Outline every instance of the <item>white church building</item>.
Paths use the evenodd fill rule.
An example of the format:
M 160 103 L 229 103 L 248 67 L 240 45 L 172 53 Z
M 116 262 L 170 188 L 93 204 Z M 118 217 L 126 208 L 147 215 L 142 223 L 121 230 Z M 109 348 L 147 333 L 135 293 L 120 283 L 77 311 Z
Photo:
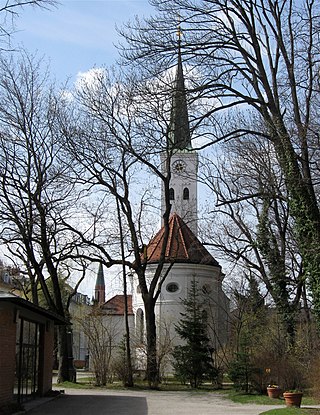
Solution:
M 222 288 L 223 274 L 221 266 L 197 238 L 198 216 L 197 206 L 198 202 L 197 185 L 198 173 L 198 153 L 192 149 L 181 55 L 179 50 L 175 89 L 172 104 L 169 140 L 172 147 L 170 154 L 170 164 L 171 176 L 169 196 L 171 205 L 171 216 L 169 222 L 169 238 L 165 255 L 166 261 L 163 272 L 171 268 L 162 286 L 161 293 L 156 304 L 156 313 L 159 348 L 166 344 L 172 347 L 180 343 L 174 327 L 185 310 L 182 301 L 186 299 L 191 287 L 191 282 L 195 281 L 203 298 L 204 309 L 207 315 L 209 336 L 212 342 L 212 350 L 218 350 L 227 342 L 228 333 L 229 301 Z M 133 275 L 132 293 L 129 297 L 130 309 L 130 316 L 135 333 L 135 338 L 141 341 L 142 346 L 145 333 L 144 310 L 144 305 L 137 278 Z M 146 247 L 147 266 L 146 271 L 146 277 L 147 281 L 152 279 L 159 260 L 164 236 L 164 227 L 162 227 Z M 101 269 L 96 287 L 96 300 L 103 298 L 104 282 L 101 278 Z M 164 189 L 162 187 L 161 198 L 161 216 L 165 209 Z M 114 303 L 115 299 L 111 299 L 101 306 L 106 310 Z M 164 167 L 168 161 L 164 152 L 161 156 L 161 163 Z M 116 296 L 119 303 L 121 296 Z

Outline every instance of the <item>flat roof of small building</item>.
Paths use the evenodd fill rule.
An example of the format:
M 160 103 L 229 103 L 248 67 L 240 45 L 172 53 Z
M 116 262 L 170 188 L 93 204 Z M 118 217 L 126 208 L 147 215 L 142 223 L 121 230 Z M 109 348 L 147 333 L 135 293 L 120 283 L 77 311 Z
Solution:
M 67 320 L 55 313 L 49 310 L 47 310 L 23 298 L 8 292 L 0 291 L 0 303 L 9 303 L 17 305 L 20 307 L 27 309 L 53 321 L 55 324 L 60 325 L 71 324 Z

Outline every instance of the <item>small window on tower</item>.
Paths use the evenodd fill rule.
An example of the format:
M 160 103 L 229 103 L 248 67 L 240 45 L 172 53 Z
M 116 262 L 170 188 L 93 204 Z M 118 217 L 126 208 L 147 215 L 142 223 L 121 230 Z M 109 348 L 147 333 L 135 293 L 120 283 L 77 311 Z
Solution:
M 189 200 L 189 190 L 188 188 L 184 188 L 183 193 L 183 200 Z
M 169 198 L 170 200 L 174 200 L 175 199 L 174 190 L 175 189 L 171 188 L 169 190 Z

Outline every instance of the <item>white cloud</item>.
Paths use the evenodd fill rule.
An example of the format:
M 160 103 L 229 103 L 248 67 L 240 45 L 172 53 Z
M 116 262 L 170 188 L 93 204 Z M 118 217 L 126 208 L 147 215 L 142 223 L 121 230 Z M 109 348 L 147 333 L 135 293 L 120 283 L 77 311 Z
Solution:
M 94 87 L 99 87 L 101 84 L 101 80 L 104 76 L 106 72 L 107 71 L 103 68 L 96 68 L 94 67 L 84 72 L 79 71 L 76 78 L 75 85 L 76 89 L 81 89 L 84 85 L 87 89 L 88 87 L 94 89 L 96 88 Z

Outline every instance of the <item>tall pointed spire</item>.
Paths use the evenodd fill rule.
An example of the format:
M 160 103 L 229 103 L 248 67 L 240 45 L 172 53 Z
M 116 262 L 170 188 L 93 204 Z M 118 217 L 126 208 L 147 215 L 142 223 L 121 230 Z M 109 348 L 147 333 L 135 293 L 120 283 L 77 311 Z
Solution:
M 95 286 L 95 300 L 98 304 L 102 304 L 105 303 L 105 284 L 103 268 L 102 264 L 100 262 Z
M 179 25 L 178 30 L 178 62 L 173 96 L 169 131 L 169 137 L 172 148 L 181 150 L 186 149 L 192 149 L 189 124 L 187 104 L 183 70 L 181 52 L 181 29 Z

